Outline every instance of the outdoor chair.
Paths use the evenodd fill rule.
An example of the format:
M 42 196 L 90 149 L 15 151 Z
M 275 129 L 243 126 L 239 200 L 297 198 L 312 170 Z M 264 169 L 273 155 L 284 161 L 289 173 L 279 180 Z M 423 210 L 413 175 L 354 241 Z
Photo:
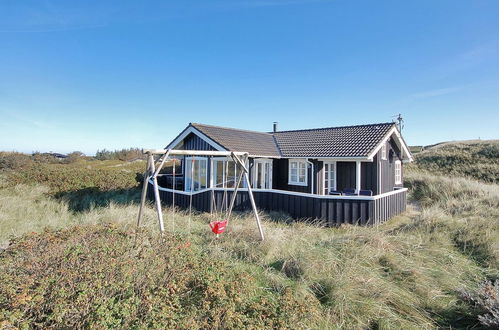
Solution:
M 350 196 L 354 196 L 358 194 L 355 193 L 355 189 L 350 188 L 346 188 L 342 190 L 343 194 L 343 195 Z
M 337 190 L 331 190 L 330 192 L 329 190 L 329 195 L 342 195 L 342 192 Z

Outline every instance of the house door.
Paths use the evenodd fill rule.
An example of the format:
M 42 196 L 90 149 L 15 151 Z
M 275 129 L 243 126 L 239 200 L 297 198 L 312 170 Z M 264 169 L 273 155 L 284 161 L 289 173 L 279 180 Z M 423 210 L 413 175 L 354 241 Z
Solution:
M 254 165 L 253 188 L 258 189 L 272 189 L 272 160 L 256 159 Z
M 331 191 L 336 190 L 336 162 L 324 162 L 324 189 L 323 194 L 328 196 Z

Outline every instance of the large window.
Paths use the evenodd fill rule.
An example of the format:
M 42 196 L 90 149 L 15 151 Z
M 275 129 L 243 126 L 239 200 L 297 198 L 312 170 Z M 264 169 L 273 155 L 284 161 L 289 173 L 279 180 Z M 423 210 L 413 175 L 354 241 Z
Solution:
M 288 184 L 293 185 L 299 185 L 306 186 L 307 184 L 307 164 L 306 160 L 289 160 L 289 161 Z
M 395 166 L 395 184 L 401 184 L 402 182 L 401 164 L 401 161 L 399 160 L 397 160 L 394 162 Z
M 329 195 L 330 191 L 336 190 L 336 163 L 334 162 L 325 162 L 324 165 L 324 195 Z
M 253 176 L 253 188 L 258 189 L 272 189 L 272 160 L 266 159 L 256 159 L 253 168 L 254 169 Z
M 233 188 L 236 182 L 238 173 L 237 168 L 232 160 L 230 161 L 223 159 L 213 159 L 213 186 L 219 188 Z
M 198 191 L 207 188 L 207 159 L 200 157 L 187 157 L 185 165 L 185 191 Z

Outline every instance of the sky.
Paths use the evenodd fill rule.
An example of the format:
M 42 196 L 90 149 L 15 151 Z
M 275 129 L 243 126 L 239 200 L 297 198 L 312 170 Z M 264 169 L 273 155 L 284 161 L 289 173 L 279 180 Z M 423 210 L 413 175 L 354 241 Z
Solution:
M 388 122 L 401 112 L 405 122 L 403 135 L 409 145 L 423 145 L 452 140 L 499 138 L 499 0 L 445 1 L 238 0 L 127 1 L 119 0 L 58 1 L 2 0 L 0 4 L 0 150 L 68 152 L 78 150 L 92 156 L 97 149 L 118 149 L 130 147 L 159 148 L 166 146 L 189 122 L 195 122 L 269 132 L 275 120 L 283 130 Z

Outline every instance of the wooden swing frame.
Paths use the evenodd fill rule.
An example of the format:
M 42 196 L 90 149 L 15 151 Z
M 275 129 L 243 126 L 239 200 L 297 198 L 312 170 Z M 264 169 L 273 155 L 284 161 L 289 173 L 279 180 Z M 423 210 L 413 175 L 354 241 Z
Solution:
M 264 234 L 254 197 L 249 178 L 249 171 L 245 164 L 250 154 L 246 152 L 212 151 L 190 150 L 158 149 L 146 149 L 142 152 L 147 155 L 147 162 L 142 191 L 141 200 L 137 222 L 137 230 L 140 226 L 144 207 L 146 199 L 149 182 L 152 178 L 155 203 L 155 207 L 157 214 L 160 233 L 163 237 L 164 229 L 164 225 L 159 188 L 157 177 L 167 159 L 171 156 L 179 155 L 198 156 L 230 157 L 240 171 L 236 182 L 227 213 L 227 220 L 231 216 L 238 190 L 244 177 L 250 201 L 255 218 L 261 240 L 264 241 Z M 159 165 L 156 167 L 155 155 L 160 155 L 158 161 L 160 161 Z M 193 194 L 192 188 L 189 194 Z

